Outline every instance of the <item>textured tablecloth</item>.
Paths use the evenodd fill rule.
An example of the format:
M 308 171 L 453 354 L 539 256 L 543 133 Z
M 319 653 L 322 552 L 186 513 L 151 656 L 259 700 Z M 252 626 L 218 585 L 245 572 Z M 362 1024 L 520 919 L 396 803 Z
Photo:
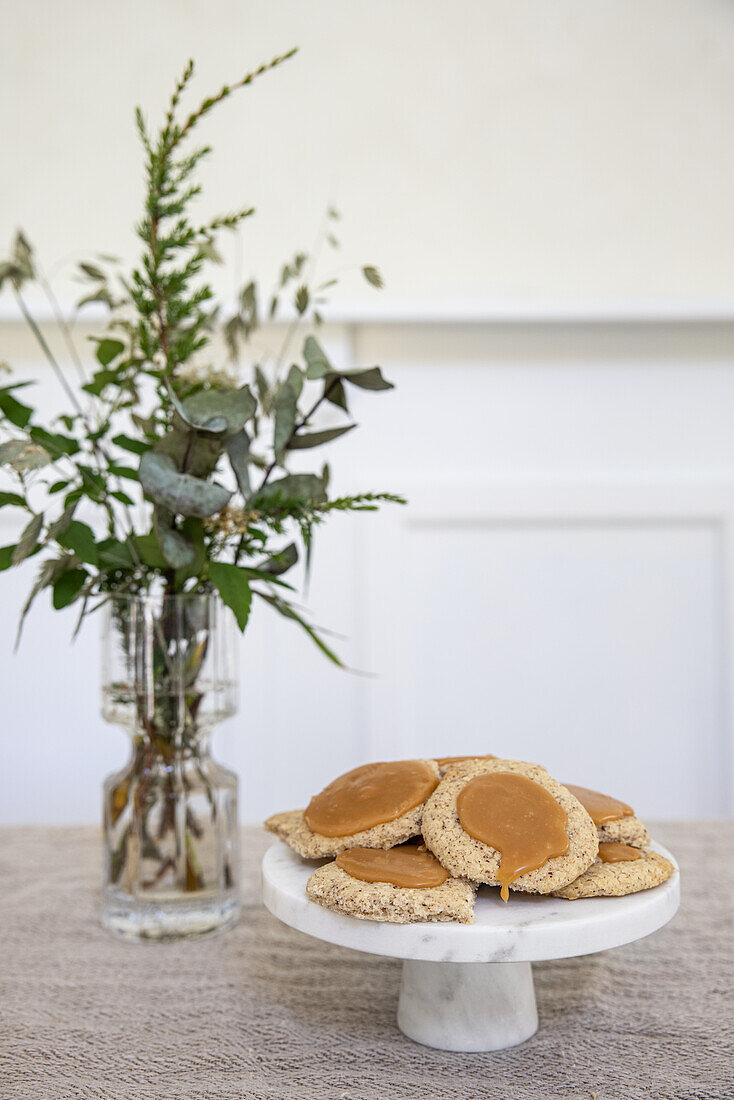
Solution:
M 657 826 L 654 835 L 674 851 L 682 866 L 683 904 L 677 917 L 665 929 L 638 943 L 592 956 L 534 965 L 541 1029 L 527 1044 L 496 1054 L 451 1054 L 424 1048 L 404 1038 L 394 1024 L 401 964 L 320 943 L 279 924 L 259 901 L 259 860 L 269 840 L 256 829 L 245 830 L 244 911 L 239 927 L 223 936 L 182 944 L 130 944 L 114 940 L 98 926 L 100 851 L 99 832 L 88 828 L 0 829 L 0 1100 L 90 1100 L 229 1100 L 283 1098 L 344 1100 L 441 1100 L 580 1098 L 584 1100 L 731 1100 L 734 1096 L 734 824 L 707 824 Z

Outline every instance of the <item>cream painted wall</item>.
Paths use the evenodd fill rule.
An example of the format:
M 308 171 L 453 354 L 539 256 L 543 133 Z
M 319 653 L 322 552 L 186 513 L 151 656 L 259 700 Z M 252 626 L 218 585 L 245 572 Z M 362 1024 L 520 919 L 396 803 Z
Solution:
M 259 214 L 242 232 L 242 270 L 267 275 L 293 248 L 310 244 L 326 201 L 335 200 L 344 211 L 345 261 L 380 263 L 388 279 L 385 304 L 622 302 L 732 300 L 734 284 L 734 6 L 727 0 L 423 0 L 130 0 L 117 4 L 81 0 L 4 0 L 0 5 L 0 131 L 3 167 L 0 242 L 7 241 L 17 223 L 27 228 L 49 266 L 74 253 L 101 248 L 129 256 L 140 197 L 139 156 L 131 118 L 135 102 L 156 119 L 187 56 L 198 59 L 198 95 L 297 43 L 300 57 L 227 104 L 206 126 L 217 155 L 205 172 L 208 211 L 253 202 Z M 356 301 L 370 294 L 356 277 L 345 293 Z

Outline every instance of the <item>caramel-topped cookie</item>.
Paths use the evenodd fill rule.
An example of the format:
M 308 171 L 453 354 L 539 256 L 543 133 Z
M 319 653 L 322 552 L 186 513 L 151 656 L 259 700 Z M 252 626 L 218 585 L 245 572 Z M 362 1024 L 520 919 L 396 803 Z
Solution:
M 604 857 L 610 853 L 601 851 L 606 847 L 603 843 L 600 847 L 601 856 L 577 880 L 553 892 L 555 896 L 571 900 L 587 898 L 623 896 L 655 887 L 666 881 L 675 871 L 673 864 L 654 850 L 629 847 L 627 854 L 629 858 L 617 858 L 611 861 Z M 610 843 L 609 848 L 617 849 L 616 856 L 625 855 L 618 850 L 628 846 Z
M 589 815 L 573 795 L 537 764 L 493 759 L 474 761 L 450 771 L 427 802 L 424 810 L 422 830 L 427 846 L 452 875 L 491 885 L 501 885 L 503 897 L 508 898 L 508 887 L 525 892 L 548 893 L 571 882 L 593 863 L 599 849 L 596 829 Z
M 570 784 L 566 784 L 567 789 L 578 799 L 590 815 L 597 828 L 600 842 L 618 842 L 645 849 L 650 843 L 650 836 L 646 827 L 635 815 L 631 806 L 617 799 L 588 788 Z
M 442 777 L 452 768 L 458 764 L 464 764 L 469 761 L 488 759 L 496 759 L 495 754 L 480 754 L 476 755 L 456 756 L 449 756 L 434 758 L 439 767 L 440 773 Z
M 423 803 L 436 788 L 438 780 L 430 762 L 421 760 L 406 760 L 362 765 L 333 780 L 324 790 L 312 798 L 304 814 L 305 822 L 312 831 L 323 836 L 336 837 L 356 834 L 397 819 Z
M 403 888 L 432 888 L 442 885 L 449 877 L 448 873 L 424 845 L 405 844 L 386 850 L 362 848 L 348 849 L 337 856 L 335 862 L 338 867 L 353 877 L 368 882 L 385 882 Z
M 423 847 L 411 844 L 380 851 L 372 849 L 350 849 L 340 854 L 335 861 L 319 868 L 310 876 L 306 888 L 307 897 L 326 908 L 362 919 L 395 923 L 409 923 L 419 921 L 456 921 L 470 924 L 473 920 L 475 889 L 469 882 L 450 877 L 434 856 Z
M 265 826 L 304 858 L 321 858 L 336 855 L 349 848 L 359 847 L 388 849 L 420 834 L 423 810 L 426 799 L 437 786 L 439 779 L 438 767 L 433 760 L 413 760 L 364 765 L 340 776 L 312 799 L 307 810 L 293 810 L 273 815 L 264 822 Z M 315 826 L 329 831 L 320 832 Z

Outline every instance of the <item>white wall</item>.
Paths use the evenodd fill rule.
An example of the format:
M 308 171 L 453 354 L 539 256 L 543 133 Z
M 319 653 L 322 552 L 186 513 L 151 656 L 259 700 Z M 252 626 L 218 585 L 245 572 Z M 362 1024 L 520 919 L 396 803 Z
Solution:
M 733 617 L 734 337 L 731 257 L 734 253 L 734 8 L 725 0 L 452 0 L 155 0 L 101 5 L 90 0 L 0 4 L 0 131 L 3 161 L 0 245 L 22 224 L 70 299 L 70 262 L 100 249 L 131 259 L 141 193 L 140 160 L 131 119 L 135 102 L 159 118 L 176 74 L 190 54 L 199 62 L 198 96 L 297 42 L 300 56 L 226 105 L 202 133 L 217 151 L 206 171 L 203 215 L 252 201 L 259 212 L 228 247 L 224 294 L 253 272 L 266 281 L 296 248 L 309 246 L 328 200 L 342 208 L 344 250 L 333 264 L 379 263 L 388 285 L 380 296 L 347 273 L 341 315 L 328 334 L 346 360 L 382 363 L 399 388 L 387 396 L 362 395 L 357 410 L 365 428 L 335 445 L 334 464 L 341 487 L 406 490 L 412 505 L 380 516 L 335 517 L 319 537 L 310 603 L 317 620 L 349 636 L 342 648 L 352 664 L 377 678 L 338 673 L 283 622 L 257 615 L 243 643 L 241 714 L 217 735 L 218 752 L 242 774 L 242 817 L 249 819 L 303 800 L 334 773 L 365 758 L 419 752 L 495 751 L 544 760 L 561 778 L 596 784 L 632 801 L 644 816 L 714 815 L 732 812 Z M 97 820 L 100 778 L 124 759 L 125 742 L 98 717 L 96 629 L 70 646 L 71 617 L 37 608 L 18 656 L 10 655 L 15 618 L 33 571 L 0 576 L 0 821 Z M 52 382 L 0 295 L 0 358 L 41 379 L 40 405 L 49 412 L 61 408 Z M 0 514 L 0 544 L 11 539 L 8 511 Z
M 37 242 L 48 265 L 98 249 L 133 256 L 131 229 L 140 207 L 141 171 L 131 109 L 140 102 L 152 119 L 160 118 L 175 79 L 189 55 L 200 65 L 195 94 L 200 96 L 296 43 L 299 57 L 242 93 L 209 118 L 203 135 L 217 151 L 206 171 L 207 212 L 253 203 L 259 214 L 243 229 L 241 267 L 266 277 L 298 247 L 310 247 L 324 204 L 333 199 L 343 210 L 344 263 L 379 263 L 387 276 L 386 298 L 405 303 L 732 299 L 731 257 L 734 252 L 734 7 L 726 0 L 410 0 L 128 0 L 120 5 L 83 0 L 5 0 L 0 6 L 0 128 L 3 162 L 0 246 L 20 223 Z M 346 293 L 373 300 L 355 277 Z
M 730 815 L 732 808 L 734 581 L 734 325 L 714 323 L 524 323 L 469 325 L 365 325 L 330 330 L 328 343 L 341 361 L 380 362 L 398 388 L 388 395 L 359 394 L 354 409 L 362 428 L 333 446 L 338 490 L 383 489 L 407 492 L 411 505 L 375 515 L 336 517 L 318 535 L 309 605 L 316 621 L 348 636 L 336 644 L 353 666 L 373 677 L 335 671 L 290 625 L 260 610 L 241 646 L 241 713 L 217 734 L 216 749 L 242 776 L 242 815 L 249 820 L 303 801 L 334 774 L 368 758 L 486 751 L 542 761 L 560 778 L 600 787 L 629 800 L 645 817 Z M 0 576 L 3 702 L 0 730 L 0 820 L 95 820 L 101 777 L 125 759 L 124 739 L 99 718 L 97 632 L 93 621 L 73 648 L 69 643 L 72 617 L 50 612 L 41 598 L 17 657 L 10 650 L 15 615 L 25 587 L 12 572 Z M 50 402 L 56 390 L 46 376 L 42 396 Z M 0 543 L 11 540 L 5 511 Z

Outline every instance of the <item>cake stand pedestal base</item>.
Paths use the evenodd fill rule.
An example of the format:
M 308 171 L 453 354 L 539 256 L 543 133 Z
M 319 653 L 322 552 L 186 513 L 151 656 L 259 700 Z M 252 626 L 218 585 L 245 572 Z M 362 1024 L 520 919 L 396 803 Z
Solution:
M 533 961 L 568 958 L 617 947 L 653 933 L 673 917 L 679 905 L 679 873 L 657 887 L 630 896 L 571 900 L 513 893 L 508 904 L 502 902 L 498 888 L 482 887 L 477 894 L 474 923 L 436 922 L 397 924 L 359 919 L 323 908 L 306 898 L 306 883 L 316 864 L 302 860 L 277 840 L 263 859 L 263 901 L 272 914 L 291 927 L 326 942 L 380 956 L 404 959 L 398 1011 L 398 1026 L 407 1037 L 426 1046 L 457 1052 L 493 1051 L 512 1047 L 531 1037 L 539 1027 L 531 967 Z M 672 860 L 672 856 L 657 844 L 652 847 Z
M 531 964 L 527 962 L 464 963 L 405 960 L 403 964 L 397 1019 L 399 1029 L 409 1038 L 424 1045 L 443 1050 L 466 1052 L 494 1051 L 514 1046 L 528 1039 L 538 1030 L 538 1019 Z

